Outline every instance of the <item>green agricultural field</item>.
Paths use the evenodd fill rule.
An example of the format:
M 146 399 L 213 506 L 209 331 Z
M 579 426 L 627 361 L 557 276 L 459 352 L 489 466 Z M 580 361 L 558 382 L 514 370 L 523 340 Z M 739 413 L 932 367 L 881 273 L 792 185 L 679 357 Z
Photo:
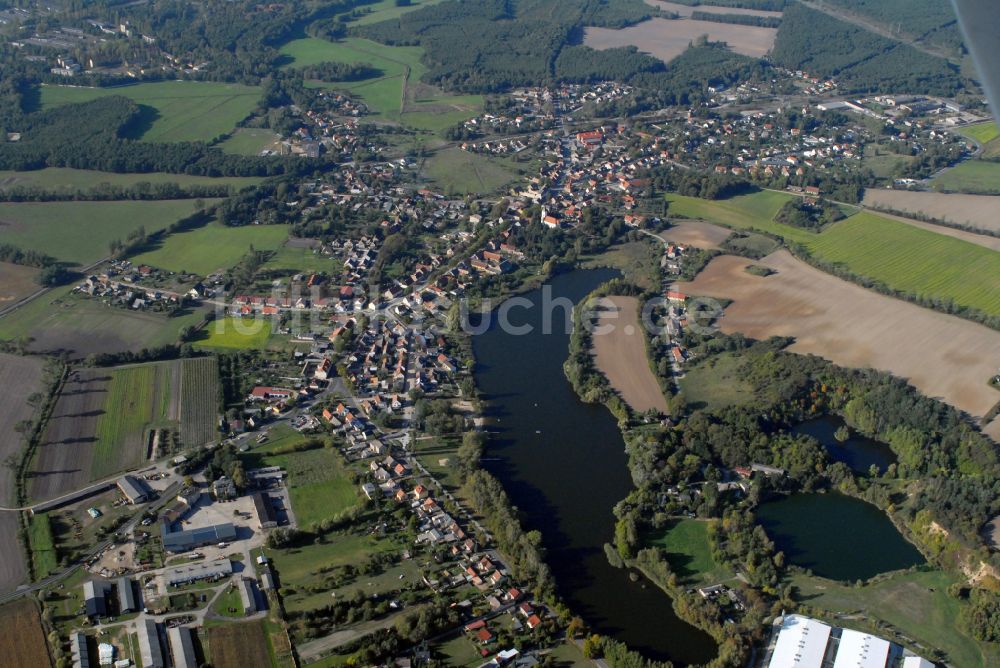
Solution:
M 119 471 L 136 467 L 148 458 L 147 440 L 149 430 L 155 427 L 177 426 L 179 417 L 178 397 L 173 397 L 174 374 L 180 372 L 179 364 L 167 362 L 115 368 L 113 372 L 102 413 L 97 420 L 96 437 L 91 464 L 91 477 L 97 480 Z
M 265 349 L 272 332 L 272 320 L 266 318 L 246 319 L 227 317 L 207 324 L 200 332 L 200 338 L 196 338 L 193 343 L 197 346 L 203 348 L 230 349 Z
M 285 244 L 264 264 L 263 269 L 281 272 L 298 273 L 323 273 L 329 276 L 335 276 L 341 273 L 343 266 L 340 261 L 320 254 L 307 247 L 291 247 Z
M 204 311 L 195 309 L 174 317 L 152 313 L 138 312 L 106 305 L 97 300 L 69 295 L 72 285 L 53 290 L 10 313 L 0 317 L 0 339 L 14 340 L 28 337 L 32 339 L 30 349 L 34 351 L 68 350 L 74 352 L 74 357 L 84 357 L 88 354 L 126 350 L 137 351 L 145 347 L 154 347 L 177 342 L 182 329 L 199 324 L 205 317 Z
M 107 185 L 119 187 L 128 187 L 141 183 L 160 184 L 169 183 L 181 186 L 211 186 L 226 185 L 236 190 L 259 184 L 264 179 L 256 177 L 212 177 L 158 172 L 150 173 L 115 173 L 67 168 L 46 168 L 33 171 L 0 171 L 0 190 L 7 190 L 17 187 L 43 188 L 50 191 L 65 191 L 88 190 Z
M 97 88 L 45 85 L 41 87 L 40 96 L 42 108 L 87 101 L 101 97 L 116 95 L 128 97 L 140 105 L 143 115 L 133 131 L 132 138 L 155 142 L 209 141 L 230 131 L 256 108 L 261 96 L 260 87 L 226 83 L 186 81 L 166 81 L 107 88 Z
M 508 162 L 495 158 L 490 158 L 456 148 L 451 148 L 436 153 L 427 159 L 423 168 L 424 174 L 436 184 L 447 192 L 456 194 L 477 193 L 487 194 L 496 192 L 512 181 L 518 178 L 518 174 Z
M 994 162 L 978 160 L 967 160 L 935 177 L 930 183 L 938 191 L 976 194 L 1000 194 L 1000 162 Z
M 159 201 L 57 202 L 0 203 L 0 242 L 48 254 L 59 260 L 80 265 L 89 265 L 108 256 L 111 241 L 125 237 L 142 226 L 148 234 L 162 230 L 177 221 L 194 213 L 194 200 L 164 200 Z M 206 204 L 215 204 L 219 200 L 207 199 Z
M 367 63 L 381 71 L 381 76 L 369 80 L 349 82 L 314 82 L 314 85 L 342 90 L 362 97 L 376 117 L 403 123 L 417 129 L 438 131 L 473 117 L 482 111 L 483 101 L 481 96 L 453 96 L 419 82 L 427 70 L 420 60 L 423 54 L 422 46 L 388 46 L 360 38 L 349 38 L 333 42 L 317 38 L 306 38 L 291 41 L 280 48 L 280 52 L 289 59 L 287 66 L 306 66 L 324 62 Z
M 729 406 L 745 403 L 754 399 L 753 389 L 744 381 L 740 372 L 740 358 L 732 354 L 723 354 L 706 358 L 688 366 L 679 382 L 688 406 L 694 409 L 716 410 Z
M 960 618 L 963 603 L 947 593 L 954 581 L 951 576 L 941 571 L 935 570 L 911 573 L 903 572 L 876 583 L 858 587 L 807 575 L 794 575 L 790 582 L 797 589 L 796 598 L 812 608 L 826 610 L 836 614 L 850 614 L 851 620 L 839 616 L 837 625 L 861 625 L 860 614 L 885 621 L 904 635 L 926 647 L 937 648 L 945 653 L 947 665 L 984 668 L 1000 665 L 1000 650 L 994 645 L 978 642 L 968 636 L 962 628 Z M 882 632 L 878 634 L 889 638 L 889 632 Z
M 279 138 L 277 134 L 268 129 L 254 128 L 238 128 L 231 136 L 215 146 L 227 153 L 241 155 L 255 156 L 260 154 L 264 149 L 273 144 Z
M 365 25 L 398 18 L 404 14 L 426 7 L 438 4 L 445 0 L 413 0 L 409 5 L 399 6 L 395 0 L 379 0 L 372 4 L 363 6 L 359 11 L 364 12 L 361 16 L 350 22 L 355 25 Z
M 299 526 L 307 528 L 312 525 L 334 517 L 356 506 L 359 501 L 359 490 L 345 470 L 339 454 L 332 450 L 323 447 L 306 451 L 264 456 L 261 464 L 265 466 L 282 466 L 287 472 L 293 513 Z M 272 451 L 278 449 L 279 445 L 270 443 L 265 445 Z M 288 445 L 295 442 L 291 440 L 280 445 Z M 301 441 L 306 440 L 300 436 L 296 440 Z
M 708 534 L 709 521 L 684 518 L 672 521 L 669 527 L 658 536 L 651 536 L 648 540 L 648 545 L 663 549 L 672 571 L 676 572 L 681 578 L 691 581 L 699 580 L 717 580 L 730 576 L 712 558 Z
M 228 227 L 218 223 L 212 223 L 202 227 L 169 235 L 155 248 L 131 258 L 134 264 L 146 264 L 170 271 L 192 273 L 203 276 L 235 266 L 248 252 L 251 246 L 260 251 L 277 250 L 288 237 L 288 225 L 253 225 L 237 227 Z
M 774 222 L 772 217 L 790 196 L 770 191 L 715 201 L 672 195 L 667 196 L 672 214 L 690 218 L 700 218 L 731 227 L 759 229 L 801 244 L 818 259 L 841 265 L 851 271 L 901 291 L 954 302 L 994 315 L 1000 314 L 1000 254 L 981 246 L 866 212 L 858 213 L 827 228 L 818 234 Z

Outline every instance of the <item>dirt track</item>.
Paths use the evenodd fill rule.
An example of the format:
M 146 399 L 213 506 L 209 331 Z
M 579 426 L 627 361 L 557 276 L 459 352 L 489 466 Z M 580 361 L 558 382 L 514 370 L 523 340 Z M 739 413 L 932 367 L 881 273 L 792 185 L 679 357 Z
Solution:
M 706 222 L 696 221 L 674 223 L 668 230 L 660 232 L 657 236 L 666 242 L 671 242 L 679 244 L 692 246 L 703 249 L 719 249 L 721 243 L 732 234 L 732 230 Z
M 778 272 L 768 277 L 758 277 L 744 272 L 750 260 L 724 255 L 712 261 L 696 280 L 680 288 L 691 294 L 734 300 L 720 322 L 723 332 L 739 332 L 760 339 L 776 335 L 796 337 L 791 351 L 816 354 L 845 367 L 875 367 L 905 378 L 926 395 L 938 398 L 978 418 L 1000 400 L 1000 393 L 986 385 L 1000 363 L 1000 334 L 986 327 L 872 292 L 810 267 L 785 251 L 778 251 L 761 261 Z
M 594 333 L 592 350 L 597 368 L 606 375 L 611 385 L 634 410 L 642 412 L 652 409 L 664 414 L 668 412 L 667 403 L 658 382 L 650 368 L 643 334 L 638 317 L 638 299 L 631 297 L 616 296 L 608 298 L 617 309 L 600 311 L 597 328 Z M 609 332 L 601 335 L 601 326 L 608 328 Z
M 111 374 L 107 369 L 81 369 L 72 372 L 57 403 L 36 455 L 29 481 L 29 494 L 32 501 L 41 501 L 56 497 L 84 486 L 90 481 L 92 451 L 96 442 L 96 432 L 97 420 L 102 413 Z
M 20 452 L 23 445 L 23 437 L 13 429 L 19 421 L 30 418 L 34 410 L 27 402 L 28 395 L 41 389 L 43 362 L 38 358 L 0 354 L 0 386 L 18 389 L 8 400 L 0 403 L 0 462 Z M 13 512 L 0 512 L 0 593 L 14 589 L 26 579 L 27 572 L 17 538 L 18 514 Z M 13 506 L 14 496 L 14 472 L 5 465 L 0 472 L 0 505 Z

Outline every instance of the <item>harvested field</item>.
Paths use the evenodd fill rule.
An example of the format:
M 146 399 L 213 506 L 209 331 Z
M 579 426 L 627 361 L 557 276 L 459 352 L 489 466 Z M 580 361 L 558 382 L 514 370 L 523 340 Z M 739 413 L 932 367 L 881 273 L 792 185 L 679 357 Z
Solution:
M 84 486 L 90 479 L 90 465 L 95 447 L 98 421 L 103 414 L 112 372 L 106 369 L 78 369 L 71 373 L 58 400 L 36 453 L 31 471 L 28 475 L 28 489 L 30 498 L 36 502 L 56 497 Z
M 22 299 L 31 295 L 40 289 L 36 279 L 39 272 L 37 268 L 23 266 L 0 261 L 0 310 L 5 308 Z
M 260 664 L 262 658 L 269 656 L 269 651 L 262 622 L 212 626 L 208 630 L 208 642 L 212 660 L 212 665 L 218 668 L 243 668 Z
M 874 367 L 905 378 L 926 395 L 941 399 L 979 419 L 1000 399 L 1000 393 L 986 385 L 997 364 L 996 353 L 1000 348 L 1000 333 L 977 324 L 874 293 L 813 268 L 781 250 L 760 261 L 777 273 L 763 278 L 744 272 L 750 261 L 732 256 L 722 256 L 712 261 L 696 280 L 681 287 L 690 294 L 734 300 L 719 323 L 724 332 L 741 332 L 758 340 L 778 335 L 795 337 L 792 352 L 816 354 L 844 367 Z
M 915 214 L 919 213 L 956 224 L 967 225 L 981 229 L 1000 232 L 1000 218 L 996 215 L 1000 208 L 1000 197 L 983 195 L 951 194 L 880 189 L 870 189 L 865 192 L 863 204 L 870 207 L 881 207 Z
M 710 13 L 744 15 L 779 18 L 784 14 L 779 11 L 770 11 L 708 5 L 688 6 L 662 0 L 646 0 L 647 4 L 665 11 L 674 13 L 680 17 L 686 18 L 691 16 L 696 11 Z
M 629 46 L 635 46 L 641 51 L 667 62 L 671 61 L 685 51 L 693 40 L 707 34 L 710 41 L 725 41 L 733 52 L 752 57 L 762 57 L 770 51 L 777 35 L 777 29 L 685 19 L 675 20 L 653 18 L 636 25 L 622 29 L 589 27 L 585 28 L 584 45 L 599 50 Z
M 43 363 L 37 358 L 0 354 L 0 384 L 5 387 L 18 387 L 19 391 L 10 399 L 0 404 L 0 461 L 20 452 L 23 445 L 22 436 L 13 429 L 20 421 L 30 418 L 35 409 L 25 400 L 29 395 L 41 389 Z M 17 512 L 0 512 L 0 593 L 12 590 L 23 582 L 27 573 L 17 538 L 18 520 Z M 10 506 L 14 500 L 14 472 L 6 465 L 0 473 L 0 505 Z
M 731 230 L 709 223 L 697 221 L 675 223 L 668 229 L 657 235 L 666 242 L 692 246 L 703 249 L 719 249 L 721 243 L 731 235 Z
M 38 668 L 52 665 L 42 627 L 37 606 L 29 596 L 0 608 L 0 625 L 4 630 L 0 644 L 4 665 Z
M 654 410 L 664 414 L 668 412 L 667 403 L 659 384 L 650 367 L 642 328 L 639 321 L 638 299 L 632 297 L 614 296 L 603 301 L 613 304 L 614 310 L 606 308 L 599 312 L 597 326 L 593 334 L 593 353 L 596 366 L 608 379 L 611 385 L 633 409 L 639 412 Z M 610 331 L 602 333 L 602 328 Z

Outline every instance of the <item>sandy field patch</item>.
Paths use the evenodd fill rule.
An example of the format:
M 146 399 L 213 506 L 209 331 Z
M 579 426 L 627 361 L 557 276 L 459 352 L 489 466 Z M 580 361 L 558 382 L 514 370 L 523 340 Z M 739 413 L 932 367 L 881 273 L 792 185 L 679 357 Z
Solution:
M 42 501 L 68 493 L 84 486 L 90 481 L 92 456 L 97 440 L 96 436 L 98 419 L 104 412 L 103 408 L 111 379 L 111 371 L 106 369 L 80 369 L 72 372 L 57 402 L 36 454 L 33 468 L 28 481 L 30 496 L 33 501 Z
M 693 12 L 698 11 L 707 13 L 749 15 L 755 16 L 779 18 L 783 16 L 783 13 L 779 11 L 771 11 L 736 8 L 706 5 L 694 6 L 688 6 L 660 0 L 645 0 L 646 4 L 660 9 L 666 12 L 672 12 L 681 17 L 687 18 L 691 16 Z
M 27 401 L 27 396 L 41 389 L 43 363 L 41 359 L 4 354 L 0 354 L 0 386 L 17 389 L 8 400 L 0 403 L 0 461 L 4 461 L 12 455 L 18 454 L 23 446 L 22 436 L 14 430 L 14 426 L 22 420 L 29 419 L 35 409 Z M 17 538 L 18 521 L 17 512 L 0 512 L 0 592 L 12 590 L 22 583 L 27 576 L 27 572 Z M 14 472 L 5 465 L 0 472 L 0 505 L 11 506 L 14 499 Z
M 732 230 L 713 224 L 701 221 L 672 223 L 672 227 L 656 235 L 665 242 L 697 247 L 701 249 L 719 249 L 721 244 L 732 234 Z
M 778 29 L 685 19 L 677 20 L 654 18 L 623 29 L 591 27 L 585 28 L 584 45 L 599 50 L 635 45 L 641 51 L 667 62 L 671 61 L 685 51 L 693 40 L 707 34 L 710 41 L 725 41 L 732 51 L 743 55 L 760 58 L 767 54 L 773 46 Z
M 872 292 L 813 268 L 782 249 L 758 262 L 776 270 L 770 277 L 755 277 L 744 270 L 752 261 L 732 256 L 719 256 L 696 279 L 680 288 L 690 294 L 734 300 L 719 323 L 724 333 L 741 332 L 758 340 L 777 335 L 796 337 L 791 351 L 819 355 L 843 367 L 874 367 L 905 378 L 927 396 L 936 397 L 979 419 L 1000 400 L 1000 393 L 986 385 L 990 376 L 1000 364 L 1000 333 L 986 327 Z
M 872 207 L 886 207 L 901 211 L 923 214 L 957 224 L 968 225 L 982 229 L 1000 232 L 1000 196 L 956 194 L 878 189 L 867 189 L 862 204 Z
M 614 308 L 601 310 L 598 317 L 598 329 L 594 331 L 592 351 L 596 366 L 608 379 L 611 385 L 634 410 L 642 412 L 652 409 L 662 413 L 668 413 L 667 403 L 658 382 L 650 368 L 643 332 L 638 319 L 638 301 L 635 297 L 614 296 L 603 301 L 613 303 Z M 602 325 L 611 331 L 603 334 L 599 333 Z

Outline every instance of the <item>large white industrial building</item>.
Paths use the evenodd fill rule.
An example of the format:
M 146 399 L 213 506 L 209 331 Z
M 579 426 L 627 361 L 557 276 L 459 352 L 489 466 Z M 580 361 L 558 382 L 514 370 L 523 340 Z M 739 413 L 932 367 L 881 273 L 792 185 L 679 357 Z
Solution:
M 776 622 L 776 632 L 770 647 L 770 659 L 765 665 L 769 668 L 863 668 L 933 668 L 933 664 L 920 657 L 910 655 L 903 648 L 877 636 L 853 630 L 836 628 L 818 620 L 798 615 L 787 615 Z

